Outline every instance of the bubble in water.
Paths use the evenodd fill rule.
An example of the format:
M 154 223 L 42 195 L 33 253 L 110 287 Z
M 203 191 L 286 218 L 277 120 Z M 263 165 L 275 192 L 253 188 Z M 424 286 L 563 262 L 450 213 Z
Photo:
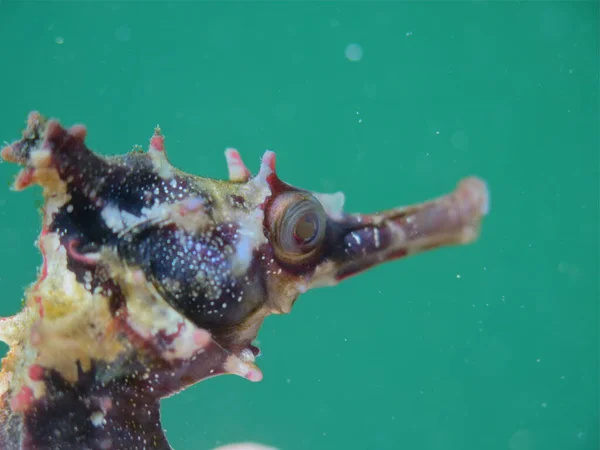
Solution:
M 363 51 L 361 46 L 360 45 L 355 43 L 351 43 L 346 47 L 345 51 L 345 55 L 347 59 L 353 62 L 357 62 L 361 60 L 363 55 Z

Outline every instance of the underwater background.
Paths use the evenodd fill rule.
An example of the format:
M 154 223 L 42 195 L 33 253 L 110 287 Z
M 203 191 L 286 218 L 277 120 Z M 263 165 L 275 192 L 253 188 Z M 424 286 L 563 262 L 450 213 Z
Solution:
M 16 140 L 30 110 L 88 127 L 87 146 L 103 154 L 125 153 L 135 144 L 146 146 L 156 123 L 162 126 L 171 162 L 188 172 L 226 179 L 225 147 L 236 147 L 254 172 L 265 149 L 277 151 L 279 176 L 294 185 L 317 191 L 344 191 L 347 211 L 366 212 L 422 201 L 451 191 L 459 179 L 472 174 L 486 178 L 492 195 L 491 210 L 476 244 L 436 251 L 381 266 L 337 286 L 303 294 L 289 316 L 268 317 L 259 335 L 264 381 L 255 384 L 234 376 L 213 378 L 163 402 L 163 425 L 175 450 L 203 449 L 238 441 L 256 441 L 285 450 L 310 449 L 508 450 L 599 450 L 599 170 L 599 5 L 597 1 L 295 2 L 137 2 L 0 1 L 0 140 Z M 41 193 L 37 187 L 16 195 L 9 188 L 18 167 L 0 163 L 0 317 L 19 311 L 24 288 L 34 281 L 42 258 L 33 244 L 40 230 Z

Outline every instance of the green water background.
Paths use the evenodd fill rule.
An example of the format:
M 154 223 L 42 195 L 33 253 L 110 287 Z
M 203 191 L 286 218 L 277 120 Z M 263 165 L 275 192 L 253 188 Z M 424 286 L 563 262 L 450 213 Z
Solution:
M 319 191 L 345 191 L 348 210 L 366 212 L 428 199 L 451 190 L 460 178 L 474 173 L 487 179 L 492 193 L 492 210 L 477 244 L 434 252 L 384 266 L 335 287 L 304 294 L 289 316 L 268 318 L 259 337 L 263 353 L 258 362 L 266 377 L 257 385 L 233 376 L 206 381 L 164 402 L 164 426 L 175 449 L 203 449 L 233 441 L 255 440 L 285 449 L 530 450 L 597 450 L 599 412 L 599 85 L 598 2 L 288 2 L 98 2 L 0 1 L 0 140 L 17 139 L 27 113 L 35 108 L 68 124 L 80 121 L 88 126 L 88 146 L 104 154 L 122 153 L 147 142 L 157 122 L 165 131 L 171 162 L 187 171 L 219 178 L 227 176 L 223 148 L 238 147 L 254 171 L 265 148 L 277 151 L 279 176 L 292 184 Z M 16 194 L 7 189 L 17 167 L 0 163 L 0 252 L 0 316 L 17 312 L 24 287 L 34 280 L 41 259 L 33 243 L 39 231 L 39 188 Z M 350 62 L 344 51 L 353 42 L 362 48 L 362 59 Z

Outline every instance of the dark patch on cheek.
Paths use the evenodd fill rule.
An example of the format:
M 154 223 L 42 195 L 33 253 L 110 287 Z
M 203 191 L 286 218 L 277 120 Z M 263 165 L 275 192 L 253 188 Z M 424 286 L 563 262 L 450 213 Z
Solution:
M 92 293 L 100 287 L 103 294 L 109 297 L 110 311 L 116 312 L 125 302 L 123 295 L 115 281 L 111 279 L 107 269 L 103 262 L 87 257 L 103 250 L 114 251 L 128 241 L 114 233 L 106 224 L 101 213 L 102 208 L 110 205 L 116 210 L 139 216 L 143 208 L 149 208 L 156 204 L 168 204 L 181 201 L 182 199 L 200 197 L 205 210 L 209 215 L 213 204 L 211 199 L 202 195 L 200 189 L 191 183 L 186 177 L 180 176 L 167 180 L 162 179 L 155 173 L 149 158 L 142 154 L 132 154 L 112 160 L 111 165 L 102 161 L 96 165 L 94 159 L 71 164 L 76 154 L 63 154 L 59 152 L 54 155 L 59 173 L 66 183 L 70 200 L 57 211 L 47 231 L 56 233 L 67 254 L 67 269 L 74 273 L 78 282 Z M 148 252 L 153 250 L 146 245 Z
M 237 242 L 237 227 L 232 224 L 222 224 L 212 230 L 191 235 L 173 226 L 160 228 L 156 227 L 147 230 L 128 242 L 122 242 L 119 248 L 119 255 L 131 264 L 140 267 L 166 301 L 198 326 L 216 332 L 230 327 L 241 322 L 265 301 L 265 295 L 262 270 L 254 257 L 249 267 L 241 276 L 235 276 L 233 266 L 235 247 L 231 244 Z

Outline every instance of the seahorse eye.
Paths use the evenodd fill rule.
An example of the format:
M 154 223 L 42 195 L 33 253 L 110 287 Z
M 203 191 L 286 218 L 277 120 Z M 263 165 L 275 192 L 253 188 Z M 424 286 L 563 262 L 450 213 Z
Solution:
M 294 233 L 294 237 L 297 243 L 301 245 L 309 245 L 314 239 L 316 235 L 319 228 L 318 218 L 313 212 L 309 212 L 299 218 L 295 224 Z
M 288 192 L 280 195 L 275 199 L 271 207 L 269 217 L 269 231 L 275 254 L 282 262 L 294 265 L 305 264 L 318 258 L 324 240 L 327 223 L 327 219 L 323 207 L 317 199 L 309 193 L 301 192 Z

